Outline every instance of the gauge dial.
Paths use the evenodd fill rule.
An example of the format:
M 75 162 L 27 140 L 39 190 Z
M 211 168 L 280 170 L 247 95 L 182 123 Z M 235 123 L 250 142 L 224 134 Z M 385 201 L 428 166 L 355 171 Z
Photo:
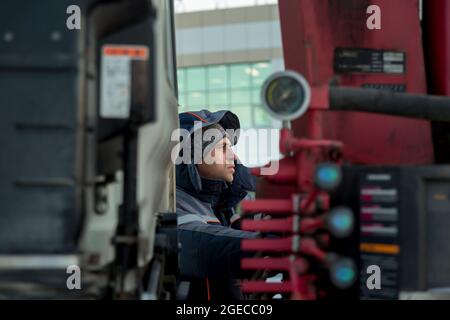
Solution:
M 278 72 L 269 77 L 263 85 L 262 96 L 262 101 L 268 112 L 278 119 L 285 120 L 292 120 L 301 116 L 308 108 L 310 100 L 310 89 L 306 80 L 298 73 L 290 71 L 284 71 L 282 72 Z

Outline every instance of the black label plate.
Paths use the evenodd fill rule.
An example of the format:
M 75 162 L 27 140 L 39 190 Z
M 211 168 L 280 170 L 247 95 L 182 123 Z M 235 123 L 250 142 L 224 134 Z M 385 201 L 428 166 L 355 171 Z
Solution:
M 338 48 L 335 50 L 334 63 L 334 71 L 339 74 L 346 73 L 373 73 L 396 74 L 405 74 L 406 70 L 406 53 L 398 51 L 377 50 L 367 49 Z

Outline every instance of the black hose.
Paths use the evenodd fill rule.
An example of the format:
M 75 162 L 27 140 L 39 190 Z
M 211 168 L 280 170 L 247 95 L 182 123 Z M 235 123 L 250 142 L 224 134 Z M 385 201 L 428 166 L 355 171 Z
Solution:
M 388 115 L 422 119 L 441 122 L 450 122 L 450 97 L 443 96 L 423 95 L 402 93 L 398 93 L 385 90 L 363 89 L 348 87 L 330 87 L 330 110 L 337 111 L 352 111 L 367 112 Z

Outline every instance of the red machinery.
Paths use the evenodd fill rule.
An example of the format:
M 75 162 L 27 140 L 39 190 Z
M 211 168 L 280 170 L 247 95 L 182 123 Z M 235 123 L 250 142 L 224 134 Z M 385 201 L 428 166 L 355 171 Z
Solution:
M 426 93 L 426 78 L 420 28 L 418 1 L 411 0 L 389 1 L 385 0 L 371 1 L 358 0 L 346 1 L 301 0 L 297 1 L 281 1 L 279 3 L 286 69 L 294 70 L 304 75 L 312 86 L 328 85 L 332 81 L 343 86 L 389 86 L 413 93 Z M 337 113 L 311 112 L 292 124 L 294 135 L 313 138 L 324 137 L 342 141 L 345 145 L 345 158 L 353 163 L 376 164 L 420 164 L 433 162 L 433 153 L 430 124 L 426 121 L 397 118 L 381 115 L 374 115 L 351 112 Z M 338 49 L 369 48 L 368 54 L 375 55 L 377 50 L 405 53 L 404 70 L 395 73 L 375 72 L 375 62 L 370 72 L 358 72 L 356 64 L 365 63 L 364 52 L 355 51 L 338 53 Z M 366 21 L 369 16 L 366 12 L 368 5 L 378 5 L 381 10 L 381 30 L 369 30 L 366 25 Z M 338 55 L 354 54 L 354 68 L 341 66 L 342 71 L 336 69 L 340 59 L 345 63 L 352 64 Z
M 260 256 L 242 260 L 242 268 L 257 270 L 283 270 L 289 277 L 280 283 L 268 283 L 261 279 L 248 281 L 243 284 L 243 291 L 250 293 L 289 293 L 293 299 L 314 299 L 323 297 L 325 293 L 317 284 L 325 269 L 329 270 L 331 281 L 336 287 L 347 288 L 356 282 L 357 274 L 351 260 L 329 252 L 330 238 L 346 237 L 354 222 L 348 216 L 349 209 L 343 206 L 332 210 L 328 193 L 339 185 L 341 173 L 336 165 L 346 163 L 364 165 L 427 165 L 448 160 L 449 126 L 435 121 L 450 121 L 450 99 L 427 96 L 427 75 L 430 86 L 429 93 L 446 95 L 450 94 L 450 4 L 446 1 L 424 1 L 424 29 L 425 56 L 422 41 L 419 1 L 413 0 L 388 1 L 384 0 L 332 0 L 279 0 L 279 6 L 286 68 L 302 74 L 311 86 L 311 100 L 309 109 L 304 116 L 292 122 L 292 130 L 285 126 L 281 133 L 280 150 L 285 156 L 276 175 L 264 177 L 259 186 L 258 200 L 244 202 L 241 209 L 248 215 L 261 211 L 272 216 L 271 220 L 245 220 L 241 226 L 246 230 L 281 233 L 282 238 L 270 239 L 243 240 L 242 250 L 259 251 Z M 369 30 L 366 24 L 368 18 L 367 9 L 370 5 L 377 5 L 381 11 L 381 30 Z M 384 250 L 384 255 L 398 255 L 397 245 L 388 243 L 375 248 Z M 359 249 L 371 253 L 375 247 L 366 244 Z M 320 176 L 335 181 L 330 186 L 320 180 Z M 340 234 L 339 227 L 348 230 Z

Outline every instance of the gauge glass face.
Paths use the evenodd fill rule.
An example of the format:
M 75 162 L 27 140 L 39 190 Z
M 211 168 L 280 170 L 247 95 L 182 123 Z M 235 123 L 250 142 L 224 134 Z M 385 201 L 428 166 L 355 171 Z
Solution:
M 288 116 L 296 113 L 301 108 L 303 103 L 305 99 L 305 93 L 300 83 L 295 79 L 291 77 L 287 76 L 281 76 L 271 81 L 267 87 L 266 96 L 267 105 L 273 112 L 282 116 Z

